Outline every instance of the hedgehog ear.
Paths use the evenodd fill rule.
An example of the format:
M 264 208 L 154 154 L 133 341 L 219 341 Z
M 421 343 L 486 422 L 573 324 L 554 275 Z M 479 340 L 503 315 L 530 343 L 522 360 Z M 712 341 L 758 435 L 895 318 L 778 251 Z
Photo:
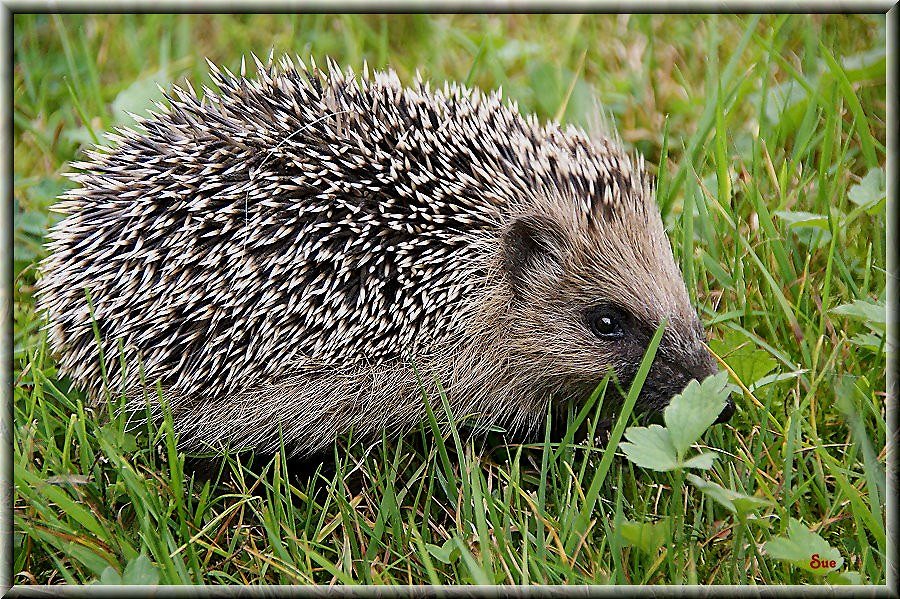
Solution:
M 514 291 L 518 293 L 527 288 L 529 279 L 538 267 L 561 274 L 561 269 L 563 250 L 563 236 L 556 222 L 546 216 L 538 215 L 525 215 L 514 218 L 503 233 L 503 256 L 504 270 L 508 275 Z

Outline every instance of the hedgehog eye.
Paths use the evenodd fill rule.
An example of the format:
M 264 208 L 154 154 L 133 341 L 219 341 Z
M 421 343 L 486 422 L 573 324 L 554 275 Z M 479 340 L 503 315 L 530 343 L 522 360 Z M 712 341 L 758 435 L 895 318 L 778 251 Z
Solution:
M 587 322 L 593 334 L 602 339 L 618 339 L 624 335 L 624 315 L 620 309 L 610 305 L 601 305 L 590 310 L 587 316 Z

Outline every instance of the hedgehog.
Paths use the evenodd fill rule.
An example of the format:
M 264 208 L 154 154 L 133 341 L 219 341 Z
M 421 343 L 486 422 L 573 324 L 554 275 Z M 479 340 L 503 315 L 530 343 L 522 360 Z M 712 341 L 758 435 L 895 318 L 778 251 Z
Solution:
M 496 427 L 525 437 L 539 428 L 551 408 L 584 401 L 609 372 L 627 389 L 658 325 L 666 323 L 662 339 L 636 405 L 641 412 L 657 413 L 690 381 L 718 371 L 667 238 L 643 158 L 624 152 L 620 139 L 525 116 L 501 94 L 449 83 L 434 89 L 417 74 L 415 84 L 404 88 L 394 71 L 343 70 L 330 60 L 325 69 L 287 57 L 264 64 L 254 56 L 256 78 L 208 63 L 213 87 L 174 86 L 147 116 L 106 136 L 110 143 L 91 148 L 68 175 L 78 186 L 60 196 L 54 210 L 65 215 L 50 231 L 36 296 L 60 370 L 97 405 L 120 396 L 134 412 L 167 405 L 183 449 L 234 448 L 276 452 L 281 442 L 292 456 L 315 454 L 350 432 L 355 440 L 374 440 L 413 429 L 426 418 L 426 401 L 444 396 L 452 414 L 480 431 Z M 726 421 L 735 408 L 728 402 L 718 420 Z

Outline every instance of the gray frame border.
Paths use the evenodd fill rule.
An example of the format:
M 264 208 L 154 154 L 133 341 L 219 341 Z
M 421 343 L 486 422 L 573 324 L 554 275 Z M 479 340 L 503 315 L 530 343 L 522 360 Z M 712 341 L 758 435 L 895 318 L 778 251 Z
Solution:
M 888 428 L 886 462 L 887 585 L 883 586 L 788 586 L 749 587 L 741 586 L 687 587 L 668 586 L 626 587 L 553 586 L 535 587 L 450 586 L 323 587 L 299 586 L 241 587 L 193 587 L 161 586 L 152 588 L 119 586 L 98 587 L 12 586 L 13 484 L 12 448 L 14 427 L 12 402 L 13 290 L 13 210 L 12 205 L 13 151 L 3 152 L 0 194 L 5 203 L 0 211 L 0 246 L 7 254 L 0 257 L 0 404 L 0 415 L 0 595 L 34 597 L 60 594 L 71 597 L 137 595 L 160 597 L 207 596 L 268 597 L 288 595 L 305 597 L 346 596 L 373 597 L 483 597 L 516 596 L 585 597 L 627 595 L 657 597 L 721 595 L 739 597 L 791 597 L 797 594 L 834 597 L 898 597 L 897 547 L 895 537 L 897 521 L 897 422 L 898 362 L 898 281 L 900 277 L 896 231 L 898 212 L 896 201 L 900 185 L 897 151 L 900 138 L 898 123 L 898 23 L 900 6 L 888 0 L 810 0 L 798 2 L 655 0 L 649 3 L 638 0 L 570 0 L 564 7 L 539 0 L 408 0 L 386 0 L 381 2 L 366 0 L 320 0 L 253 3 L 239 0 L 195 0 L 187 5 L 181 0 L 124 0 L 105 4 L 91 0 L 38 1 L 32 0 L 0 0 L 0 29 L 5 40 L 0 45 L 0 132 L 6 148 L 13 148 L 13 90 L 11 85 L 13 65 L 13 14 L 32 12 L 263 12 L 632 12 L 685 13 L 705 12 L 878 13 L 887 14 L 887 154 L 886 158 L 887 274 L 886 300 L 887 310 L 887 378 L 886 419 Z

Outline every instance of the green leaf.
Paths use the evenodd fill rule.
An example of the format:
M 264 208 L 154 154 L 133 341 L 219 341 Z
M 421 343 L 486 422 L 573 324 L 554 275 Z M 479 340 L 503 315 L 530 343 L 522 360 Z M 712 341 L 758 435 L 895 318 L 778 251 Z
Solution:
M 762 382 L 763 378 L 776 368 L 778 361 L 768 352 L 756 347 L 755 342 L 750 339 L 740 332 L 729 330 L 721 341 L 716 339 L 710 341 L 710 348 L 723 359 L 735 373 L 740 380 L 749 387 L 758 382 Z
M 141 554 L 129 562 L 124 571 L 121 584 L 130 585 L 154 585 L 158 584 L 160 576 L 157 568 L 146 555 Z
M 856 300 L 848 304 L 843 304 L 831 309 L 832 313 L 861 321 L 870 328 L 877 331 L 884 332 L 886 325 L 886 308 L 884 304 L 877 304 L 863 300 Z
M 563 93 L 560 73 L 558 67 L 548 62 L 542 61 L 537 63 L 530 69 L 529 78 L 536 102 L 536 108 L 545 115 L 553 115 L 558 107 Z
M 654 523 L 646 522 L 625 521 L 618 528 L 621 537 L 627 542 L 623 545 L 635 547 L 652 556 L 657 555 L 661 547 L 665 546 L 666 541 L 670 538 L 670 522 L 667 518 Z
M 751 524 L 761 529 L 770 530 L 772 526 L 772 518 L 764 516 L 761 517 L 751 513 L 746 516 L 745 521 L 747 524 Z
M 806 245 L 814 248 L 821 247 L 832 239 L 827 216 L 814 213 L 799 211 L 776 211 L 775 215 L 787 223 L 788 227 L 800 241 Z
M 860 182 L 850 187 L 848 194 L 849 199 L 855 204 L 867 210 L 876 206 L 886 197 L 885 176 L 882 169 L 877 167 L 870 170 Z
M 763 498 L 747 495 L 721 486 L 714 482 L 705 480 L 692 474 L 687 474 L 686 479 L 703 493 L 729 510 L 742 518 L 760 508 L 771 505 L 770 501 Z
M 112 104 L 113 116 L 116 123 L 129 124 L 135 122 L 128 113 L 133 113 L 139 116 L 146 116 L 145 112 L 154 107 L 153 100 L 163 100 L 163 95 L 158 86 L 169 84 L 169 78 L 168 73 L 161 69 L 144 77 L 139 78 L 118 94 Z
M 629 442 L 621 442 L 619 447 L 630 461 L 640 467 L 652 469 L 658 471 L 670 471 L 679 467 L 676 452 L 667 429 L 657 424 L 653 424 L 648 427 L 629 427 L 624 433 Z
M 427 543 L 425 545 L 428 551 L 434 558 L 443 563 L 450 565 L 457 561 L 460 555 L 459 549 L 452 539 L 448 539 L 441 547 L 433 544 Z
M 80 146 L 87 146 L 94 145 L 96 142 L 89 128 L 85 126 L 69 129 L 62 134 L 65 139 Z
M 108 566 L 103 571 L 98 581 L 99 584 L 106 585 L 122 585 L 123 581 L 121 576 L 112 566 Z
M 871 333 L 860 333 L 848 339 L 849 343 L 862 347 L 873 352 L 878 352 L 882 345 L 882 336 Z
M 792 126 L 800 120 L 808 98 L 808 94 L 804 86 L 792 79 L 771 87 L 767 93 L 765 111 L 765 115 L 770 122 L 777 123 L 782 122 L 786 125 Z
M 511 39 L 506 41 L 495 51 L 495 55 L 498 60 L 504 63 L 511 63 L 520 60 L 531 60 L 541 55 L 543 48 L 541 45 L 533 42 L 528 42 L 516 39 Z
M 788 227 L 793 229 L 807 227 L 814 227 L 829 231 L 828 217 L 825 215 L 801 211 L 776 211 L 774 214 L 787 223 Z
M 858 571 L 847 570 L 847 571 L 837 572 L 829 572 L 826 578 L 829 584 L 842 585 L 861 585 L 866 583 Z
M 121 575 L 111 566 L 105 568 L 102 573 L 97 583 L 105 585 L 138 585 L 145 586 L 158 584 L 160 577 L 159 570 L 146 555 L 142 554 L 130 560 L 126 566 L 123 574 Z
M 42 238 L 46 231 L 48 224 L 48 215 L 35 211 L 28 211 L 26 212 L 18 212 L 14 213 L 14 229 L 29 234 L 38 238 Z
M 717 456 L 717 454 L 710 452 L 704 452 L 683 461 L 681 465 L 684 468 L 694 468 L 708 470 L 712 468 L 713 463 Z
M 707 378 L 702 383 L 692 380 L 681 393 L 674 397 L 664 411 L 664 420 L 673 446 L 678 456 L 682 456 L 701 436 L 713 423 L 724 408 L 728 394 L 726 387 L 728 374 L 724 371 Z
M 113 447 L 121 454 L 126 454 L 136 452 L 138 447 L 136 439 L 134 435 L 129 433 L 125 433 L 117 429 L 114 423 L 108 423 L 99 429 L 99 434 Z
M 770 557 L 787 562 L 794 566 L 815 574 L 821 576 L 838 569 L 842 566 L 844 561 L 837 549 L 833 548 L 818 534 L 809 530 L 798 520 L 791 518 L 788 527 L 788 535 L 774 538 L 764 543 L 764 550 Z
M 699 383 L 695 380 L 690 382 L 682 393 L 673 398 L 663 415 L 666 427 L 655 424 L 645 427 L 630 427 L 625 432 L 626 441 L 618 445 L 627 458 L 638 466 L 659 471 L 667 471 L 686 468 L 710 469 L 716 454 L 706 452 L 682 461 L 684 454 L 714 422 L 723 408 L 730 390 L 727 380 L 727 373 L 721 372 Z
M 800 369 L 790 372 L 782 372 L 770 374 L 759 378 L 757 381 L 748 385 L 749 390 L 753 392 L 760 388 L 773 383 L 793 380 L 805 374 L 810 370 L 807 369 Z

